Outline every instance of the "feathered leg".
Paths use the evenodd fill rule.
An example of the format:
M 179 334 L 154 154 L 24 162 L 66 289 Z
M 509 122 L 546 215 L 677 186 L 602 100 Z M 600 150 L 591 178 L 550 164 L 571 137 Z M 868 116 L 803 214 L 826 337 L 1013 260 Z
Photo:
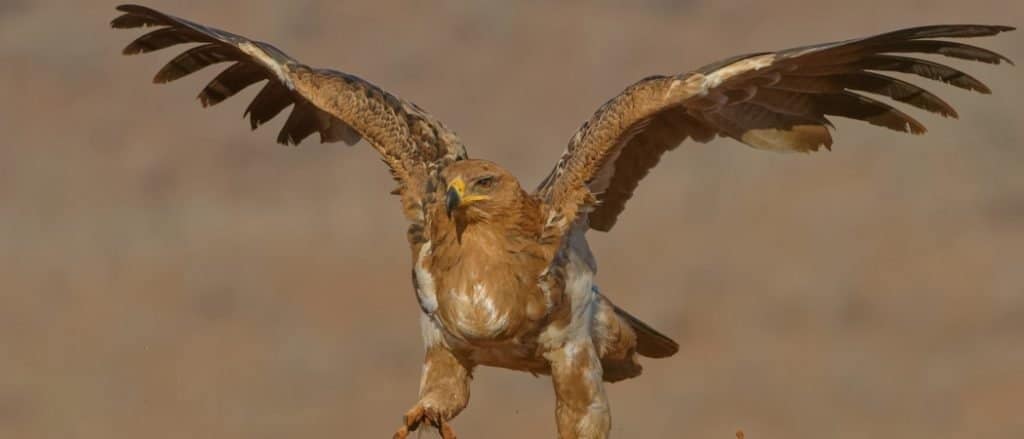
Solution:
M 593 285 L 593 274 L 596 268 L 592 255 L 582 232 L 570 234 L 567 247 L 558 256 L 566 258 L 554 264 L 543 279 L 545 291 L 562 291 L 570 306 L 556 311 L 551 322 L 538 338 L 550 367 L 556 398 L 556 420 L 560 439 L 604 439 L 609 436 L 611 421 L 609 405 L 603 386 L 603 371 L 599 353 L 593 337 L 594 321 L 598 307 L 599 297 Z
M 569 341 L 560 349 L 550 351 L 545 355 L 550 363 L 556 398 L 556 418 L 560 439 L 603 439 L 609 436 L 611 425 L 610 411 L 602 380 L 602 367 L 596 348 L 589 337 Z
M 460 413 L 468 404 L 470 393 L 471 367 L 458 359 L 444 344 L 436 326 L 428 317 L 424 316 L 424 338 L 427 344 L 419 393 L 420 399 L 403 417 L 403 426 L 394 434 L 394 439 L 406 439 L 409 434 L 426 423 L 438 429 L 443 439 L 455 439 L 455 434 L 448 422 Z

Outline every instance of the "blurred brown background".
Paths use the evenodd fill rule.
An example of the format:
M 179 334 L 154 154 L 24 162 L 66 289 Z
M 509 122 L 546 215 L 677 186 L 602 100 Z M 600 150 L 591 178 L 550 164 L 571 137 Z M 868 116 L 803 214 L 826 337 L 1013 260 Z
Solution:
M 272 142 L 283 117 L 253 134 L 239 115 L 258 87 L 205 112 L 192 98 L 218 68 L 160 88 L 148 83 L 153 73 L 178 50 L 126 59 L 119 50 L 140 32 L 109 30 L 114 3 L 5 0 L 0 4 L 0 353 L 0 438 L 388 438 L 416 397 L 422 351 L 402 220 L 385 168 L 366 145 L 281 147 Z M 995 89 L 988 97 L 921 80 L 960 109 L 960 122 L 914 111 L 932 130 L 915 138 L 838 119 L 836 151 L 805 156 L 761 153 L 727 140 L 683 146 L 646 180 L 613 233 L 590 235 L 600 262 L 602 290 L 683 344 L 677 357 L 647 362 L 643 377 L 610 386 L 616 437 L 730 438 L 741 427 L 750 438 L 1024 438 L 1024 128 L 1019 110 L 1021 69 L 953 61 Z M 549 169 L 580 122 L 624 86 L 648 74 L 684 71 L 729 55 L 861 36 L 904 26 L 948 22 L 1024 24 L 1024 3 L 1002 0 L 793 2 L 781 1 L 504 2 L 264 1 L 151 3 L 169 12 L 274 43 L 303 61 L 353 72 L 425 107 L 459 131 L 474 155 L 504 163 L 532 188 Z M 470 406 L 454 423 L 461 438 L 554 437 L 552 393 L 548 379 L 493 369 L 478 370 Z M 972 41 L 1024 61 L 1024 34 Z

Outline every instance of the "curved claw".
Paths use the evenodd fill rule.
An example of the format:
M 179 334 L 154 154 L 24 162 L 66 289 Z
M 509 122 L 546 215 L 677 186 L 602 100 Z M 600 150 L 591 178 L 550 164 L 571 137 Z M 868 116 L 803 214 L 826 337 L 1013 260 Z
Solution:
M 448 422 L 444 421 L 442 417 L 426 409 L 421 405 L 417 405 L 403 416 L 403 426 L 399 428 L 393 436 L 393 439 L 407 439 L 410 433 L 417 430 L 425 420 L 433 427 L 437 428 L 443 439 L 457 439 L 454 431 Z

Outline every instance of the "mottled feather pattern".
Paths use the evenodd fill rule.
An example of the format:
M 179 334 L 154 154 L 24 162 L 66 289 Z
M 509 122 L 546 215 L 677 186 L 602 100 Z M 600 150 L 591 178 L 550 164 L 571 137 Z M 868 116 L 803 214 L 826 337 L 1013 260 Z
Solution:
M 905 29 L 866 38 L 800 47 L 776 52 L 762 52 L 730 57 L 668 80 L 660 76 L 648 78 L 631 86 L 599 108 L 571 139 L 568 149 L 536 192 L 565 216 L 583 209 L 589 214 L 591 229 L 609 231 L 639 182 L 658 161 L 659 156 L 689 136 L 698 141 L 709 141 L 708 131 L 729 137 L 756 148 L 780 151 L 810 152 L 833 146 L 828 115 L 849 118 L 898 131 L 919 134 L 926 132 L 924 125 L 895 107 L 857 92 L 867 92 L 947 117 L 958 117 L 955 109 L 941 98 L 919 86 L 878 72 L 908 73 L 976 92 L 991 92 L 982 82 L 952 67 L 931 61 L 891 54 L 922 53 L 996 64 L 1011 61 L 997 52 L 971 45 L 932 38 L 961 38 L 989 36 L 1014 29 L 1006 26 L 968 25 L 940 25 Z M 594 204 L 590 210 L 577 204 L 588 202 L 584 192 L 592 192 Z M 630 130 L 642 121 L 649 123 L 640 135 Z M 611 174 L 611 183 L 598 181 L 600 176 Z M 565 233 L 567 225 L 550 233 Z M 675 112 L 675 117 L 658 117 Z

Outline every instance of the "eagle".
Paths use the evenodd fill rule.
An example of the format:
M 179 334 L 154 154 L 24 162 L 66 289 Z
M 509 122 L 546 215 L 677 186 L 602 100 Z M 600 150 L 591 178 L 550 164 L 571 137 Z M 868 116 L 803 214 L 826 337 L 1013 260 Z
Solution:
M 402 99 L 353 74 L 305 65 L 274 46 L 142 6 L 122 4 L 111 24 L 114 28 L 154 27 L 124 47 L 123 54 L 147 53 L 182 44 L 195 44 L 168 62 L 154 77 L 156 83 L 170 82 L 214 64 L 229 63 L 197 95 L 203 107 L 215 105 L 254 84 L 266 81 L 244 112 L 253 130 L 292 106 L 276 142 L 295 145 L 317 132 L 321 142 L 367 143 L 378 152 L 394 178 L 401 209 L 407 219 L 412 281 L 425 349 L 418 401 L 406 412 L 394 438 L 404 438 L 419 428 L 435 428 L 446 439 L 456 437 L 450 423 L 468 405 L 472 373 L 477 366 L 498 367 L 551 376 L 556 400 L 556 421 L 559 438 L 606 438 L 612 422 L 604 384 L 641 375 L 639 357 L 662 358 L 676 354 L 679 344 L 613 303 L 595 284 L 596 262 L 585 237 L 589 230 L 610 231 L 640 182 L 666 153 L 688 139 L 701 143 L 725 136 L 757 149 L 808 153 L 833 146 L 831 116 L 843 117 L 902 132 L 922 135 L 926 127 L 905 112 L 865 94 L 881 96 L 946 117 L 958 117 L 954 108 L 931 92 L 885 73 L 915 75 L 984 94 L 992 92 L 981 81 L 953 67 L 906 54 L 927 54 L 995 64 L 1011 61 L 998 53 L 950 39 L 991 36 L 1014 28 L 990 25 L 935 25 L 902 29 L 864 38 L 735 56 L 680 74 L 650 76 L 637 81 L 606 102 L 579 128 L 549 175 L 531 192 L 498 163 L 471 157 L 456 133 L 416 104 Z

